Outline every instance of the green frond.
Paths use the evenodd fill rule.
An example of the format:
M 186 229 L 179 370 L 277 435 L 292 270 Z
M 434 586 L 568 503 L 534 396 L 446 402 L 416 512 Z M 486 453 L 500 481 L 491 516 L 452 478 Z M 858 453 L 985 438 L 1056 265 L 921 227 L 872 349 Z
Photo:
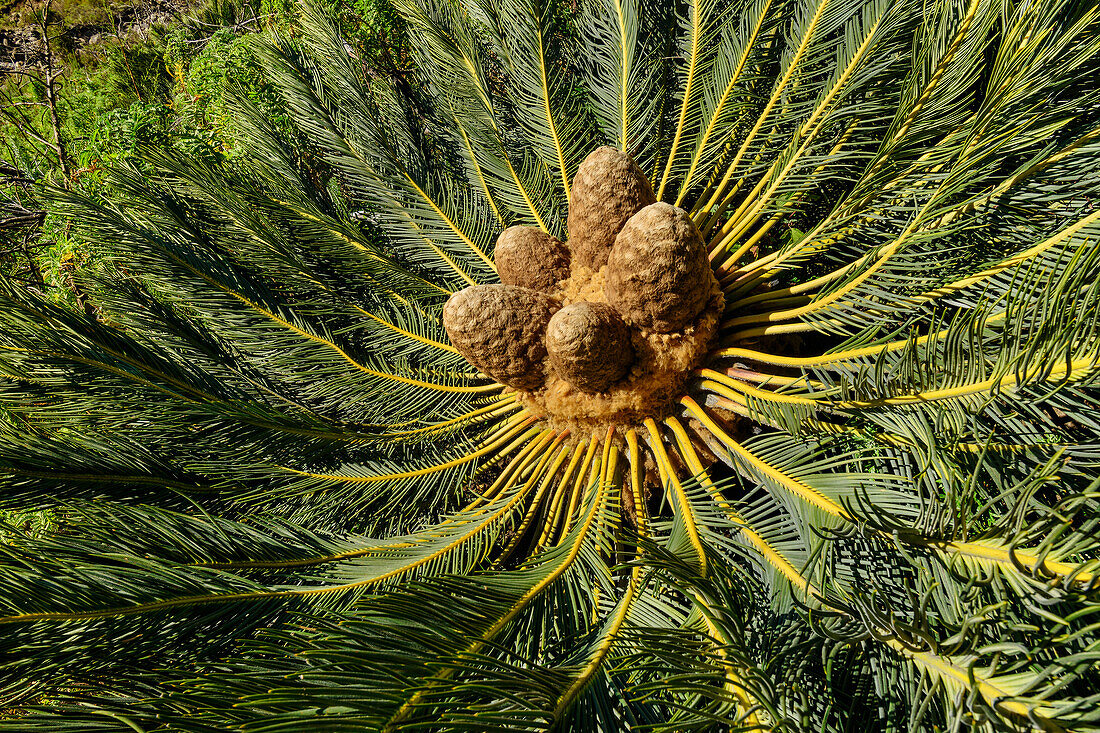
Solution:
M 673 22 L 669 8 L 659 3 L 633 0 L 587 0 L 580 5 L 577 17 L 577 34 L 585 62 L 580 66 L 590 96 L 587 100 L 600 127 L 604 141 L 635 156 L 644 170 L 657 163 L 659 156 L 656 135 L 668 96 L 667 89 L 662 89 L 661 81 L 667 69 L 666 41 L 662 38 Z
M 366 68 L 329 12 L 304 4 L 290 33 L 258 35 L 252 47 L 277 100 L 230 99 L 242 127 L 234 156 L 216 160 L 146 147 L 106 176 L 104 195 L 59 190 L 51 206 L 100 257 L 75 275 L 82 311 L 0 278 L 0 607 L 0 700 L 17 710 L 0 731 L 258 730 L 927 731 L 1092 730 L 1100 725 L 1096 631 L 1100 582 L 1100 277 L 1100 12 L 1094 3 L 842 0 L 581 0 L 574 13 L 543 0 L 395 0 L 410 40 L 412 72 L 392 77 Z M 631 154 L 663 200 L 685 209 L 701 232 L 724 303 L 713 342 L 644 409 L 605 416 L 559 412 L 555 393 L 506 388 L 468 363 L 441 324 L 445 299 L 468 286 L 498 283 L 493 244 L 505 226 L 529 225 L 564 239 L 578 163 L 604 143 Z M 48 511 L 50 531 L 22 528 L 7 512 Z

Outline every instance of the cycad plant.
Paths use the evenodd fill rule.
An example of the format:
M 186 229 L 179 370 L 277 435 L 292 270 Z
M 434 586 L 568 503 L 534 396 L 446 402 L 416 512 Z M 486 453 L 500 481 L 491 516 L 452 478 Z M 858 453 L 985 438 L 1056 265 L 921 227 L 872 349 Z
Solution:
M 3 688 L 11 713 L 0 729 L 26 731 L 702 730 L 879 731 L 1093 730 L 1100 726 L 1097 382 L 1100 377 L 1100 8 L 1092 1 L 584 0 L 574 9 L 541 0 L 399 0 L 420 82 L 370 74 L 322 12 L 304 8 L 299 32 L 258 48 L 283 104 L 277 111 L 237 100 L 245 141 L 226 163 L 148 151 L 138 167 L 115 171 L 109 200 L 68 196 L 57 203 L 108 263 L 82 281 L 90 307 L 78 314 L 7 283 L 0 312 L 0 479 L 5 507 L 47 511 L 55 527 L 36 536 L 9 526 L 3 552 Z

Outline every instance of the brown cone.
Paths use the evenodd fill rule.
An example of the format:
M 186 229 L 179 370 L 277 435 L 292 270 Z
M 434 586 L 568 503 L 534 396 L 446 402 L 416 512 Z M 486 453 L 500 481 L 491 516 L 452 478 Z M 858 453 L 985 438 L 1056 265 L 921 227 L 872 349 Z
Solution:
M 546 292 L 553 288 L 556 283 L 570 277 L 570 254 L 564 243 L 538 228 L 523 226 L 513 226 L 504 230 L 498 238 L 494 255 L 495 263 L 502 283 Z
M 656 201 L 652 186 L 642 171 L 630 156 L 613 147 L 603 146 L 590 153 L 582 163 L 574 179 L 568 214 L 569 247 L 577 264 L 596 270 L 605 264 L 617 234 L 630 217 L 644 207 Z
M 552 315 L 560 307 L 558 301 L 538 291 L 505 285 L 482 285 L 470 287 L 452 295 L 443 309 L 443 324 L 455 348 L 474 366 L 502 384 L 529 391 L 544 384 L 546 351 L 544 341 L 546 327 Z
M 665 203 L 653 203 L 631 217 L 617 237 L 608 260 L 605 294 L 608 301 L 630 325 L 663 333 L 682 330 L 702 312 L 713 293 L 715 281 L 699 231 L 685 211 Z
M 624 376 L 633 361 L 633 352 L 629 330 L 614 309 L 604 304 L 581 301 L 562 308 L 550 320 L 546 334 L 546 347 L 550 362 L 555 373 L 582 391 L 592 393 L 605 391 L 610 385 Z

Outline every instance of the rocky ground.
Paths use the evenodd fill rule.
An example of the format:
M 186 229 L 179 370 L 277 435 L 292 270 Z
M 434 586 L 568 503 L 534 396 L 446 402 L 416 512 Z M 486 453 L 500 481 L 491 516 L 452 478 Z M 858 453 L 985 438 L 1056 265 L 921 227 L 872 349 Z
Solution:
M 177 19 L 186 3 L 181 0 L 140 0 L 131 3 L 123 2 L 93 6 L 85 4 L 80 0 L 52 0 L 51 5 L 51 42 L 56 50 L 63 55 L 80 54 L 109 39 L 113 41 L 147 34 L 154 25 L 168 25 Z M 39 63 L 42 52 L 41 34 L 38 26 L 38 19 L 44 3 L 40 0 L 0 0 L 0 73 Z

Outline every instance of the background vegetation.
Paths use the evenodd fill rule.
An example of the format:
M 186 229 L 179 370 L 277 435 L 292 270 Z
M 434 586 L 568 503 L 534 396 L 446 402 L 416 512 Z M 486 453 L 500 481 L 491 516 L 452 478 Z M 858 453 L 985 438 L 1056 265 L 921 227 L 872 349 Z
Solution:
M 137 160 L 140 149 L 175 150 L 207 160 L 233 160 L 241 130 L 226 100 L 230 87 L 277 115 L 278 99 L 259 67 L 251 47 L 251 35 L 264 30 L 295 34 L 293 5 L 285 0 L 116 3 L 62 0 L 40 2 L 13 0 L 0 10 L 0 222 L 0 267 L 26 285 L 47 291 L 52 298 L 79 305 L 82 299 L 71 274 L 95 262 L 94 246 L 73 241 L 67 222 L 49 212 L 43 198 L 44 186 L 62 187 L 108 198 L 113 194 L 103 172 L 118 164 Z M 365 68 L 411 80 L 409 57 L 398 17 L 385 0 L 362 0 L 336 8 L 348 38 Z M 48 34 L 49 46 L 43 44 L 43 27 Z

